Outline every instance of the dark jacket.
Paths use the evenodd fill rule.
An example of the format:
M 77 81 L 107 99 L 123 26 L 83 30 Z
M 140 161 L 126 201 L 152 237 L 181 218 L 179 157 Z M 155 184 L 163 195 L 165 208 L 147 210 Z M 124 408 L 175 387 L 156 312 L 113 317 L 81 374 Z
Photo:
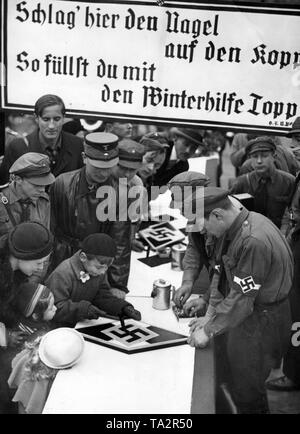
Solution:
M 87 236 L 93 233 L 105 233 L 111 236 L 117 244 L 117 254 L 114 263 L 109 269 L 108 277 L 110 285 L 127 292 L 127 284 L 129 275 L 131 246 L 131 221 L 101 221 L 97 220 L 96 211 L 101 199 L 96 198 L 97 188 L 90 189 L 87 183 L 85 173 L 85 167 L 76 171 L 66 173 L 59 176 L 51 186 L 50 191 L 51 215 L 51 227 L 56 239 L 56 251 L 55 253 L 56 265 L 73 255 L 80 247 L 80 242 Z
M 57 161 L 52 171 L 55 176 L 57 176 L 62 173 L 78 169 L 83 166 L 82 154 L 83 150 L 83 144 L 81 139 L 69 133 L 62 131 L 61 136 L 61 148 L 58 154 Z M 25 142 L 23 138 L 17 138 L 10 143 L 5 151 L 3 162 L 0 168 L 0 179 L 2 185 L 9 180 L 9 169 L 14 162 L 22 155 L 28 152 L 35 152 L 45 154 L 47 154 L 43 146 L 39 140 L 39 131 L 38 129 L 26 137 L 27 143 Z
M 88 319 L 88 310 L 91 305 L 95 306 L 111 315 L 120 315 L 124 307 L 130 304 L 124 300 L 114 297 L 111 293 L 106 274 L 95 277 L 91 277 L 87 280 L 81 280 L 80 272 L 84 271 L 79 256 L 78 252 L 70 258 L 62 262 L 51 274 L 46 281 L 46 285 L 52 292 L 55 298 L 55 303 L 57 310 L 54 321 L 64 325 L 68 325 L 75 326 L 78 321 Z
M 290 205 L 292 198 L 293 188 L 295 181 L 294 176 L 286 172 L 280 170 L 274 169 L 271 174 L 266 184 L 266 195 L 263 206 L 261 205 L 261 199 L 259 191 L 260 183 L 260 178 L 258 172 L 254 171 L 244 175 L 242 175 L 237 178 L 230 191 L 231 194 L 248 193 L 254 197 L 254 211 L 262 214 L 269 218 L 279 229 L 284 222 L 283 219 L 286 209 Z
M 170 160 L 171 155 L 174 144 L 173 142 L 169 142 L 169 148 L 167 148 L 166 153 L 165 161 L 160 168 L 152 178 L 152 185 L 159 186 L 167 185 L 167 184 L 172 178 L 178 174 L 189 170 L 189 165 L 188 161 L 183 161 L 179 160 L 175 162 L 175 161 Z

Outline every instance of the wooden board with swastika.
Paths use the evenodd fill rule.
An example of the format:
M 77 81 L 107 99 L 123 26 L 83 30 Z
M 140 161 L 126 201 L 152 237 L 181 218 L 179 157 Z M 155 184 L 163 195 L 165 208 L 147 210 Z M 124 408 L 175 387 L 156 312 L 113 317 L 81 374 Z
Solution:
M 185 237 L 181 231 L 177 229 L 168 222 L 164 222 L 152 225 L 145 229 L 139 231 L 139 236 L 144 239 L 151 248 L 156 251 L 166 248 L 183 241 Z
M 185 344 L 187 340 L 187 336 L 144 323 L 129 319 L 125 321 L 126 326 L 126 330 L 123 330 L 119 321 L 114 321 L 102 324 L 80 328 L 76 329 L 83 335 L 86 340 L 127 354 L 131 354 Z

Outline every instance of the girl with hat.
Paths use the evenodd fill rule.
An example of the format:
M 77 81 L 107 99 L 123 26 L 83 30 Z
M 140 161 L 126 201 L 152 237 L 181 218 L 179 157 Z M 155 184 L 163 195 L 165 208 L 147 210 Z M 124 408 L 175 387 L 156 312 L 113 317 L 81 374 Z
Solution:
M 80 333 L 73 329 L 69 328 L 60 328 L 51 331 L 37 338 L 33 342 L 25 344 L 25 349 L 17 355 L 12 362 L 12 370 L 8 380 L 9 386 L 13 389 L 17 389 L 12 401 L 18 402 L 18 409 L 20 414 L 38 414 L 42 413 L 45 403 L 58 370 L 70 368 L 79 361 L 84 349 L 84 340 Z
M 26 335 L 23 331 L 15 331 L 14 328 L 18 324 L 19 316 L 19 311 L 16 302 L 16 298 L 21 289 L 21 284 L 27 281 L 30 276 L 42 270 L 52 250 L 53 240 L 52 236 L 48 229 L 38 222 L 25 222 L 16 226 L 6 235 L 1 238 L 0 243 L 0 321 L 3 325 L 0 340 L 0 413 L 6 412 L 7 408 L 7 386 L 6 382 L 8 377 L 7 364 L 7 360 L 9 360 L 9 348 L 15 347 L 22 343 Z

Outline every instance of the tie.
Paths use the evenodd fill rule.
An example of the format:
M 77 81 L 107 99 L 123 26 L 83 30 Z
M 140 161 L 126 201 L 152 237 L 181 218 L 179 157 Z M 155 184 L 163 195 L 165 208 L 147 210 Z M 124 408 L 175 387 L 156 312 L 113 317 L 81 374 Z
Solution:
M 267 187 L 269 178 L 261 178 L 258 186 L 254 193 L 254 211 L 262 214 L 266 216 L 267 216 L 267 204 L 268 194 Z
M 29 199 L 24 200 L 20 201 L 22 211 L 21 214 L 21 221 L 19 222 L 25 222 L 30 220 L 30 204 L 33 202 Z

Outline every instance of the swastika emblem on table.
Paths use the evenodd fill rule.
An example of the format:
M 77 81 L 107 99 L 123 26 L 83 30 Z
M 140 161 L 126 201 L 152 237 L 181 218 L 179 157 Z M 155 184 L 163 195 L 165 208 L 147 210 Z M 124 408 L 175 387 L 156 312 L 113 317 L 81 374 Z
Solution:
M 252 276 L 245 277 L 244 279 L 241 279 L 236 276 L 235 275 L 233 281 L 239 284 L 241 288 L 243 293 L 246 293 L 252 290 L 260 290 L 258 289 L 262 286 L 255 283 Z
M 145 342 L 149 340 L 158 336 L 158 334 L 146 328 L 141 325 L 137 326 L 133 324 L 126 324 L 126 331 L 121 328 L 120 324 L 111 327 L 107 329 L 102 331 L 102 333 L 111 338 L 127 346 L 140 343 Z

